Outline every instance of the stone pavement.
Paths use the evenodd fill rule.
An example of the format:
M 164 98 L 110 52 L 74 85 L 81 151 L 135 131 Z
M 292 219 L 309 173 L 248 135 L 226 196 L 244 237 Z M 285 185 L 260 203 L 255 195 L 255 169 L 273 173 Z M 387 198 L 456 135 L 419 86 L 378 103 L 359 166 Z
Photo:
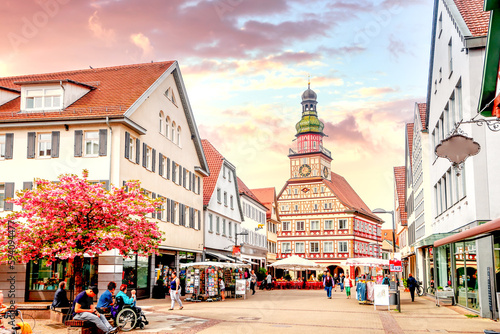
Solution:
M 354 299 L 346 299 L 345 294 L 338 291 L 332 293 L 333 299 L 327 299 L 324 290 L 276 290 L 274 291 L 257 291 L 255 295 L 243 300 L 228 299 L 224 302 L 214 302 L 184 303 L 184 309 L 169 311 L 169 297 L 165 300 L 140 300 L 139 305 L 146 311 L 150 324 L 143 330 L 135 330 L 131 332 L 139 334 L 180 333 L 288 333 L 310 333 L 314 331 L 346 333 L 479 333 L 483 333 L 485 329 L 500 331 L 500 323 L 491 320 L 479 318 L 469 318 L 464 314 L 473 314 L 458 306 L 447 306 L 435 307 L 434 299 L 427 297 L 416 297 L 415 302 L 411 302 L 409 294 L 401 291 L 401 313 L 379 305 L 375 311 L 373 305 L 361 305 Z M 66 329 L 53 327 L 49 321 L 38 321 L 34 334 L 66 334 Z

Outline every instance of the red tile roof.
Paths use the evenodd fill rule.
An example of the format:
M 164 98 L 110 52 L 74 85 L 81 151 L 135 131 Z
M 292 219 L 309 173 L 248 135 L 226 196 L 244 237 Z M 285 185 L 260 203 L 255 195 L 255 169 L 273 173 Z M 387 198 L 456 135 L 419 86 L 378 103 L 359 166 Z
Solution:
M 203 205 L 208 205 L 208 204 L 213 193 L 223 164 L 224 158 L 207 139 L 201 139 L 202 145 L 209 168 L 210 172 L 210 176 L 203 178 Z
M 472 36 L 476 37 L 481 36 L 486 36 L 488 31 L 490 15 L 490 13 L 483 11 L 484 4 L 484 0 L 454 0 L 457 7 L 467 26 L 471 32 Z
M 238 176 L 237 178 L 238 186 L 240 194 L 240 195 L 244 194 L 261 204 L 263 205 L 255 195 L 244 183 Z
M 394 167 L 395 187 L 396 185 L 397 198 L 399 210 L 395 211 L 399 212 L 401 224 L 405 227 L 407 224 L 407 213 L 405 210 L 405 197 L 406 183 L 405 185 L 406 179 L 406 170 L 404 166 L 400 166 L 398 167 Z
M 79 70 L 53 73 L 37 74 L 0 78 L 0 86 L 20 91 L 20 86 L 14 83 L 39 81 L 68 80 L 74 81 L 95 87 L 80 99 L 60 112 L 20 113 L 20 97 L 0 106 L 0 122 L 43 119 L 93 118 L 107 116 L 122 116 L 133 103 L 172 65 L 174 61 L 138 64 L 103 68 Z
M 406 126 L 406 132 L 409 149 L 410 166 L 412 169 L 412 155 L 413 141 L 414 123 L 407 123 Z
M 426 127 L 426 116 L 427 118 L 426 109 L 426 103 L 417 103 L 417 106 L 419 110 L 420 119 L 422 124 L 422 128 L 423 130 L 427 130 Z
M 379 217 L 373 214 L 372 212 L 355 191 L 345 179 L 345 178 L 331 171 L 331 180 L 324 179 L 323 181 L 337 197 L 342 204 L 350 208 L 368 216 L 378 221 L 382 221 Z
M 274 186 L 269 188 L 265 188 L 253 189 L 251 190 L 254 195 L 258 198 L 260 202 L 266 206 L 268 210 L 267 209 L 266 215 L 267 219 L 270 219 L 272 214 L 273 203 L 275 202 L 276 198 L 276 194 Z

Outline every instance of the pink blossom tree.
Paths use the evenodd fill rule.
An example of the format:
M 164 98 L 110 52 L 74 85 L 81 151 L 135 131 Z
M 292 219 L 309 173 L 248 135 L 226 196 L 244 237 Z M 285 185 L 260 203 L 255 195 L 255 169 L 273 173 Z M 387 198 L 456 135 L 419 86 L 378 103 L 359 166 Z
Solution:
M 124 256 L 133 253 L 139 253 L 143 255 L 150 255 L 157 252 L 162 236 L 155 221 L 147 219 L 148 214 L 154 213 L 159 205 L 159 200 L 151 199 L 142 192 L 139 182 L 127 182 L 125 187 L 118 188 L 111 185 L 111 190 L 106 190 L 101 183 L 93 183 L 88 180 L 88 172 L 84 170 L 82 179 L 76 175 L 64 174 L 59 177 L 59 182 L 55 183 L 40 179 L 35 179 L 33 189 L 18 191 L 16 198 L 8 200 L 16 205 L 21 206 L 23 210 L 15 211 L 0 219 L 0 265 L 14 260 L 23 263 L 44 258 L 49 264 L 58 259 L 74 259 L 75 279 L 75 287 L 78 292 L 82 289 L 81 274 L 84 254 L 96 256 L 108 250 L 116 249 Z

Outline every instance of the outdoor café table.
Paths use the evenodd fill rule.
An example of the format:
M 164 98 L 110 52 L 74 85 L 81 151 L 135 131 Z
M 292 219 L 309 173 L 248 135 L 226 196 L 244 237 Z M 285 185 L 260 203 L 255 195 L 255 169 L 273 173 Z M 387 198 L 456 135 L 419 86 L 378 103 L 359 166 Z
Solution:
M 314 281 L 310 281 L 306 282 L 306 288 L 309 289 L 321 289 L 322 287 L 322 282 Z
M 285 289 L 288 282 L 286 281 L 276 281 L 277 287 L 280 289 Z

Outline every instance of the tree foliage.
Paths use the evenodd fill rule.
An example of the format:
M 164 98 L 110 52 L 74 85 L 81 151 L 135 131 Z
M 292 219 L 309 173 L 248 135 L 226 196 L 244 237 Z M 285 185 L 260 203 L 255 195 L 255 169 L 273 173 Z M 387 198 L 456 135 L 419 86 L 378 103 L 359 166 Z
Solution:
M 84 170 L 82 178 L 72 174 L 61 175 L 58 183 L 36 178 L 32 190 L 17 191 L 16 198 L 8 200 L 16 205 L 21 206 L 23 210 L 15 211 L 0 219 L 0 263 L 7 263 L 8 256 L 9 238 L 15 242 L 15 260 L 22 263 L 46 257 L 50 263 L 58 258 L 63 259 L 78 257 L 85 255 L 96 256 L 107 250 L 117 249 L 124 256 L 131 253 L 152 254 L 156 252 L 162 236 L 155 221 L 148 219 L 147 215 L 154 213 L 159 205 L 159 201 L 150 198 L 144 194 L 138 181 L 127 182 L 125 187 L 118 188 L 111 185 L 109 192 L 99 183 L 93 183 L 88 180 L 88 172 Z M 15 226 L 15 234 L 9 232 L 9 226 Z

